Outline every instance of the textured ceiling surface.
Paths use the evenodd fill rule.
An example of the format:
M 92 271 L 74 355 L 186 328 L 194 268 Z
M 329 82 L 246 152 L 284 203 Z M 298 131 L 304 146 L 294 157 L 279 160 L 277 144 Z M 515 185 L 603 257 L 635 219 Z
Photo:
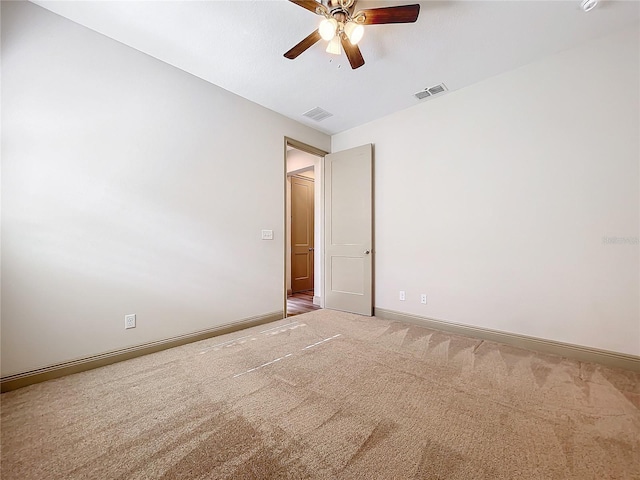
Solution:
M 344 55 L 336 56 L 325 52 L 326 42 L 321 41 L 294 60 L 285 59 L 282 54 L 318 27 L 321 17 L 285 0 L 217 1 L 35 1 L 38 5 L 270 109 L 329 134 L 340 132 L 423 102 L 438 99 L 418 100 L 412 94 L 436 84 L 445 83 L 449 90 L 456 90 L 592 39 L 632 26 L 640 21 L 640 2 L 604 0 L 590 13 L 582 12 L 578 1 L 422 1 L 419 20 L 413 24 L 367 26 L 360 47 L 367 64 L 353 71 Z M 303 112 L 318 106 L 332 113 L 333 117 L 317 122 L 302 116 Z M 416 3 L 412 1 L 360 1 L 356 9 Z

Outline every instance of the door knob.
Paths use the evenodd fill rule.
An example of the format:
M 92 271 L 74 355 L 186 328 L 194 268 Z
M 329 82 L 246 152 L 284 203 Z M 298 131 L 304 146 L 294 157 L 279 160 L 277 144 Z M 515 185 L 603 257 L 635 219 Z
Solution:
M 370 250 L 365 250 L 364 254 L 366 255 L 370 254 Z
M 314 249 L 315 248 L 311 247 L 310 246 L 309 251 L 314 251 Z

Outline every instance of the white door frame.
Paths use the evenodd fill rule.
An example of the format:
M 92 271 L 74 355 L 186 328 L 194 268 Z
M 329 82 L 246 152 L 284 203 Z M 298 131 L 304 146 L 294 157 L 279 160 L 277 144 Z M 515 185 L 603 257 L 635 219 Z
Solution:
M 287 227 L 286 183 L 287 169 L 287 146 L 292 147 L 318 157 L 314 167 L 314 178 L 315 190 L 314 206 L 316 221 L 314 236 L 315 252 L 314 259 L 314 302 L 324 309 L 324 199 L 324 156 L 330 153 L 288 137 L 284 137 L 284 172 L 283 176 L 284 200 L 284 227 L 283 250 L 284 269 L 283 288 L 283 310 L 286 318 L 287 310 L 287 239 L 290 234 Z M 315 294 L 320 292 L 319 299 Z

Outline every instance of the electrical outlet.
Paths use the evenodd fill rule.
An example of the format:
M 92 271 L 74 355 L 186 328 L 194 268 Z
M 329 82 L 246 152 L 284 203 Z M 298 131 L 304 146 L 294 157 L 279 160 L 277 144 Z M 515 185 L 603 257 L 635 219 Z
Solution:
M 136 315 L 134 314 L 128 314 L 130 315 L 125 315 L 125 329 L 129 329 L 137 327 L 136 326 Z
M 427 295 L 425 294 L 421 294 L 420 300 L 421 298 L 421 303 L 426 305 L 427 303 Z
M 399 300 L 404 301 L 405 301 L 406 297 L 405 296 L 405 291 L 400 291 L 399 294 Z

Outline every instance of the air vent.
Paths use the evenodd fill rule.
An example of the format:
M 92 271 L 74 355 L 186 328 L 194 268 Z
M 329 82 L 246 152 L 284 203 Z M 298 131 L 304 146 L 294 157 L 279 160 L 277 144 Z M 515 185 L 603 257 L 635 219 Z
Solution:
M 333 116 L 333 114 L 319 107 L 316 107 L 304 113 L 303 116 L 307 117 L 319 122 L 329 117 Z
M 440 94 L 448 90 L 444 84 L 440 84 L 438 85 L 426 88 L 422 91 L 418 92 L 413 95 L 419 100 Z
M 447 89 L 446 88 L 443 83 L 430 88 L 428 90 L 431 95 L 435 95 L 443 92 Z

